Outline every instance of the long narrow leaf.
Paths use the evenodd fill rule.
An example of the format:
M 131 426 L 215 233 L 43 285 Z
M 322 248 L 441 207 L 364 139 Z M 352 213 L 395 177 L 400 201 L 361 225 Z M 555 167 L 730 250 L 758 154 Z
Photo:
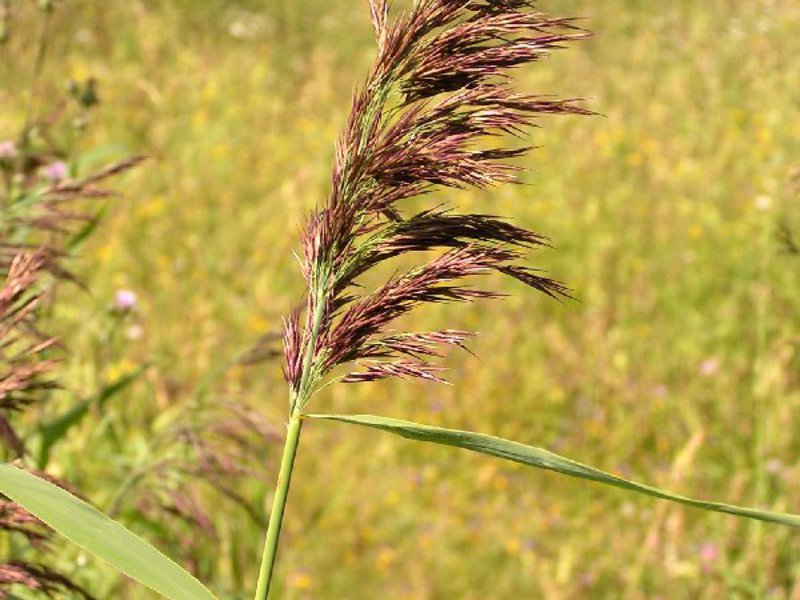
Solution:
M 0 492 L 20 505 L 78 546 L 94 554 L 125 574 L 171 600 L 218 600 L 206 587 L 176 563 L 138 536 L 68 492 L 23 470 L 3 463 L 0 467 Z
M 627 480 L 539 448 L 485 434 L 443 428 L 373 415 L 303 415 L 307 418 L 331 420 L 354 424 L 387 431 L 409 439 L 457 447 L 485 454 L 578 478 L 585 479 L 701 509 L 755 519 L 800 528 L 800 516 L 694 499 L 651 486 Z

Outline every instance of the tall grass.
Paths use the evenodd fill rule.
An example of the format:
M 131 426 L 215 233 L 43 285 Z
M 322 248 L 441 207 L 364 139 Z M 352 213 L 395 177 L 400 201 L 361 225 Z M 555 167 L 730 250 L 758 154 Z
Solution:
M 515 168 L 508 160 L 523 155 L 526 148 L 507 148 L 497 137 L 523 134 L 539 113 L 586 113 L 570 102 L 516 93 L 504 80 L 512 69 L 538 60 L 561 44 L 587 36 L 571 22 L 531 11 L 530 2 L 422 2 L 390 24 L 388 2 L 371 2 L 372 22 L 379 50 L 375 65 L 364 87 L 356 93 L 346 129 L 337 146 L 331 193 L 326 204 L 314 213 L 303 235 L 303 274 L 308 285 L 304 317 L 296 310 L 285 324 L 285 376 L 290 388 L 290 425 L 267 537 L 256 599 L 267 597 L 305 409 L 328 375 L 338 367 L 356 361 L 362 368 L 339 378 L 345 382 L 367 382 L 389 377 L 442 381 L 429 361 L 445 346 L 463 347 L 470 333 L 454 329 L 426 332 L 391 332 L 388 328 L 419 305 L 471 301 L 495 297 L 491 292 L 466 286 L 460 280 L 497 271 L 551 296 L 568 295 L 564 286 L 519 263 L 522 250 L 547 244 L 542 236 L 486 214 L 459 214 L 443 206 L 408 213 L 409 200 L 438 188 L 488 187 L 512 180 Z M 397 275 L 371 293 L 358 295 L 359 281 L 380 264 L 408 253 L 443 249 L 449 250 L 422 266 Z
M 782 185 L 797 150 L 791 116 L 793 6 L 789 3 L 639 5 L 613 1 L 600 6 L 553 6 L 555 10 L 585 15 L 600 37 L 554 57 L 547 68 L 520 72 L 527 86 L 575 95 L 598 94 L 590 105 L 609 115 L 601 119 L 546 120 L 533 187 L 501 189 L 487 205 L 481 195 L 459 194 L 459 203 L 485 206 L 554 237 L 561 251 L 541 253 L 537 259 L 577 289 L 582 303 L 561 307 L 517 294 L 484 313 L 465 306 L 458 326 L 485 332 L 470 343 L 481 362 L 447 360 L 456 386 L 436 389 L 386 383 L 327 390 L 326 400 L 339 412 L 362 409 L 387 397 L 394 415 L 489 429 L 517 439 L 538 440 L 625 473 L 655 472 L 656 481 L 703 495 L 748 499 L 754 445 L 745 415 L 751 380 L 753 255 L 747 241 L 791 205 Z M 136 176 L 133 197 L 90 247 L 82 267 L 96 296 L 69 298 L 59 311 L 79 323 L 122 286 L 138 290 L 144 338 L 123 344 L 128 358 L 109 365 L 116 373 L 145 358 L 153 364 L 145 381 L 129 391 L 125 451 L 135 455 L 154 415 L 170 403 L 186 403 L 194 380 L 209 367 L 209 357 L 231 353 L 273 323 L 298 296 L 284 224 L 297 222 L 326 191 L 329 148 L 348 101 L 349 85 L 364 71 L 373 51 L 362 7 L 344 3 L 298 3 L 249 7 L 266 15 L 267 26 L 253 38 L 239 39 L 227 33 L 228 17 L 203 3 L 182 14 L 177 5 L 74 6 L 74 22 L 55 14 L 63 31 L 79 31 L 85 23 L 96 35 L 56 57 L 54 73 L 108 72 L 113 57 L 114 78 L 102 77 L 104 94 L 116 100 L 116 114 L 104 108 L 95 140 L 124 139 L 176 158 Z M 612 596 L 632 575 L 618 563 L 644 562 L 643 576 L 630 589 L 631 598 L 667 593 L 699 598 L 748 592 L 755 561 L 764 559 L 769 590 L 790 595 L 793 537 L 772 529 L 759 547 L 745 527 L 665 507 L 654 522 L 651 504 L 564 483 L 445 453 L 432 466 L 429 453 L 352 432 L 346 436 L 307 426 L 304 456 L 324 454 L 341 470 L 300 457 L 287 526 L 290 538 L 278 577 L 289 596 L 371 597 L 379 592 L 416 597 L 471 597 L 476 587 L 489 580 L 500 595 Z M 781 256 L 769 261 L 764 279 L 768 287 L 763 373 L 773 382 L 776 428 L 768 439 L 766 471 L 769 504 L 790 506 L 795 453 L 789 433 L 796 401 L 792 378 L 794 268 Z M 244 400 L 243 388 L 272 403 L 253 402 L 279 422 L 278 369 L 236 369 L 223 375 L 225 393 Z M 88 467 L 85 428 L 60 452 L 55 465 L 75 475 L 85 468 L 82 487 L 102 502 L 112 465 Z M 245 551 L 223 542 L 217 551 L 220 585 L 240 590 Z M 72 328 L 71 380 L 82 378 L 77 358 L 96 343 L 89 330 Z M 435 308 L 413 319 L 420 328 L 452 327 L 452 318 Z M 483 398 L 539 397 L 540 409 Z M 316 486 L 340 483 L 332 502 L 318 497 Z M 248 549 L 256 547 L 255 532 L 231 531 Z M 350 459 L 366 442 L 376 453 L 360 462 Z M 197 325 L 189 332 L 176 317 L 177 307 Z M 7 81 L 25 61 L 2 64 Z M 82 569 L 104 589 L 105 572 Z M 762 194 L 773 200 L 766 212 L 754 200 Z M 344 557 L 349 569 L 335 570 L 332 557 Z M 522 314 L 534 324 L 526 330 L 517 326 Z M 204 73 L 203 85 L 191 85 L 197 72 Z M 387 481 L 389 468 L 402 476 Z

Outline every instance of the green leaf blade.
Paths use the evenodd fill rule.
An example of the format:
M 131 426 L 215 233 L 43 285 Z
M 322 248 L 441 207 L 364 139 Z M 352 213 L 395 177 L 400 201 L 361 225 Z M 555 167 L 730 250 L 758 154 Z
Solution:
M 143 539 L 63 489 L 28 472 L 8 464 L 1 464 L 0 469 L 0 492 L 24 508 L 75 544 L 100 558 L 124 574 L 171 600 L 218 600 L 201 582 Z
M 625 479 L 561 456 L 544 449 L 481 433 L 449 429 L 390 418 L 371 415 L 332 415 L 316 414 L 303 416 L 309 418 L 337 421 L 386 431 L 408 439 L 456 447 L 555 472 L 572 477 L 583 479 L 704 510 L 800 528 L 800 515 L 781 513 L 691 498 L 652 486 Z

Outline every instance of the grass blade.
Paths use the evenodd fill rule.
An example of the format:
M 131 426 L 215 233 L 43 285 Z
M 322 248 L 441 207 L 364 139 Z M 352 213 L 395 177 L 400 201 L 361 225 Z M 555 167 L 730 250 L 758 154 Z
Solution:
M 99 557 L 121 572 L 171 600 L 218 600 L 207 588 L 190 574 L 143 539 L 68 492 L 32 474 L 8 464 L 1 464 L 0 469 L 0 492 L 26 509 L 75 544 Z
M 80 424 L 92 405 L 96 405 L 98 410 L 102 410 L 110 400 L 137 380 L 145 372 L 147 365 L 141 367 L 120 377 L 105 387 L 94 397 L 80 400 L 64 413 L 50 421 L 39 425 L 39 433 L 41 437 L 41 445 L 39 450 L 38 469 L 45 469 L 49 461 L 51 448 L 60 440 L 74 427 Z
M 309 418 L 338 421 L 383 430 L 409 439 L 457 447 L 578 478 L 584 479 L 700 509 L 717 512 L 800 528 L 800 516 L 695 499 L 677 494 L 658 488 L 619 477 L 569 459 L 543 449 L 481 433 L 443 428 L 373 415 L 319 415 L 303 415 Z

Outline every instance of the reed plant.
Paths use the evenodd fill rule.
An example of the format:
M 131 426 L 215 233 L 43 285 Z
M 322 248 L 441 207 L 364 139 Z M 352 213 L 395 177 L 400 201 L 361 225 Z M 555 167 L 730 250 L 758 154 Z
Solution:
M 19 117 L 0 133 L 0 275 L 6 281 L 0 293 L 0 453 L 4 461 L 25 468 L 76 494 L 74 486 L 46 474 L 60 452 L 60 444 L 91 420 L 101 415 L 148 370 L 147 362 L 129 372 L 111 373 L 121 350 L 118 337 L 136 335 L 138 306 L 136 293 L 122 288 L 84 328 L 97 333 L 97 351 L 77 356 L 68 352 L 64 341 L 57 338 L 59 307 L 77 295 L 88 299 L 93 294 L 73 272 L 82 249 L 103 222 L 118 194 L 104 184 L 136 166 L 144 157 L 134 155 L 97 168 L 99 158 L 120 153 L 118 147 L 87 144 L 103 93 L 95 77 L 57 81 L 63 92 L 50 96 L 50 48 L 59 44 L 56 20 L 63 6 L 49 1 L 23 6 L 0 2 L 0 53 L 8 50 L 7 42 L 24 45 L 33 57 L 29 78 L 16 82 L 11 99 L 19 101 Z M 266 514 L 235 486 L 243 477 L 265 480 L 268 466 L 258 460 L 280 436 L 273 425 L 241 406 L 217 401 L 210 408 L 201 401 L 216 373 L 199 382 L 190 399 L 191 409 L 161 420 L 152 429 L 146 449 L 133 460 L 121 456 L 111 464 L 124 464 L 117 489 L 112 488 L 106 511 L 123 522 L 149 528 L 161 546 L 167 546 L 193 572 L 203 571 L 203 540 L 219 540 L 219 523 L 212 519 L 214 501 L 225 498 L 252 527 L 266 527 Z M 67 575 L 72 565 L 57 555 L 50 528 L 19 505 L 0 494 L 0 598 L 26 590 L 51 595 L 90 595 Z M 274 355 L 281 335 L 267 335 L 252 350 L 223 363 L 226 369 L 240 361 L 259 361 Z M 64 383 L 67 364 L 76 360 L 88 372 L 96 373 L 95 381 L 75 386 Z M 26 35 L 24 23 L 35 23 L 37 36 Z M 213 490 L 215 498 L 209 501 L 207 490 Z
M 112 191 L 100 187 L 100 182 L 135 165 L 139 158 L 122 160 L 81 179 L 69 179 L 65 164 L 59 160 L 41 165 L 45 155 L 22 137 L 19 144 L 5 143 L 6 155 L 0 162 L 8 184 L 2 199 L 0 251 L 0 274 L 5 280 L 0 295 L 0 452 L 6 461 L 15 461 L 62 488 L 69 487 L 62 481 L 45 475 L 46 453 L 70 427 L 47 428 L 43 422 L 39 424 L 39 455 L 36 461 L 28 443 L 32 432 L 20 417 L 28 413 L 47 414 L 43 409 L 59 386 L 55 374 L 63 354 L 63 344 L 46 330 L 47 318 L 59 287 L 64 284 L 78 288 L 80 284 L 69 269 L 67 256 L 96 227 L 96 214 L 79 208 L 81 200 L 95 201 L 112 196 Z M 21 585 L 53 596 L 67 590 L 90 599 L 89 593 L 47 564 L 49 531 L 42 522 L 4 495 L 0 493 L 0 529 L 24 540 L 23 554 L 43 555 L 40 561 L 13 559 L 0 564 L 0 598 L 5 597 L 4 588 Z M 72 412 L 73 421 L 86 413 Z
M 283 453 L 254 591 L 254 600 L 265 600 L 270 596 L 283 521 L 303 424 L 310 419 L 370 427 L 412 440 L 452 446 L 710 511 L 800 527 L 799 516 L 687 497 L 616 476 L 543 449 L 481 433 L 440 427 L 374 415 L 349 415 L 312 412 L 311 406 L 324 406 L 323 389 L 332 384 L 362 384 L 389 377 L 443 384 L 446 376 L 437 361 L 449 348 L 466 348 L 473 333 L 457 328 L 418 332 L 404 328 L 405 317 L 421 306 L 493 300 L 501 294 L 475 282 L 501 274 L 559 301 L 573 296 L 568 287 L 528 264 L 528 252 L 550 246 L 547 237 L 496 215 L 460 212 L 454 204 L 438 199 L 422 206 L 434 193 L 463 188 L 486 189 L 514 181 L 529 148 L 524 139 L 540 114 L 591 114 L 579 101 L 517 92 L 511 84 L 514 69 L 540 61 L 552 51 L 590 36 L 575 20 L 551 17 L 538 11 L 531 0 L 419 0 L 408 11 L 394 14 L 386 0 L 370 1 L 378 55 L 366 81 L 355 94 L 348 122 L 337 144 L 330 194 L 310 216 L 301 236 L 300 265 L 306 285 L 305 297 L 284 322 L 284 373 L 288 388 L 287 426 Z M 11 465 L 1 465 L 0 490 L 69 539 L 160 594 L 174 600 L 216 598 L 206 586 L 139 537 L 63 489 Z M 401 272 L 396 266 L 399 258 L 418 259 L 419 265 Z M 369 283 L 394 264 L 397 270 L 377 286 Z
M 0 293 L 0 440 L 0 451 L 6 461 L 19 461 L 40 476 L 46 476 L 31 459 L 32 454 L 26 442 L 30 432 L 21 433 L 18 423 L 20 413 L 40 412 L 58 386 L 54 375 L 63 352 L 62 344 L 56 337 L 44 331 L 42 325 L 60 284 L 79 285 L 65 263 L 70 243 L 88 234 L 94 223 L 92 215 L 75 210 L 76 202 L 88 198 L 106 198 L 112 193 L 98 186 L 99 182 L 134 165 L 139 159 L 126 160 L 101 170 L 81 180 L 69 181 L 66 175 L 54 182 L 52 170 L 66 167 L 44 167 L 44 176 L 36 172 L 27 175 L 28 160 L 39 158 L 35 153 L 25 154 L 25 145 L 21 144 L 21 159 L 1 168 L 12 172 L 3 202 L 2 241 L 0 245 L 0 272 L 5 281 Z M 46 562 L 33 562 L 15 559 L 0 565 L 0 598 L 5 597 L 3 589 L 8 586 L 21 585 L 50 594 L 69 589 L 87 598 L 91 597 L 70 579 L 47 566 Z M 39 554 L 48 548 L 44 543 L 50 534 L 41 521 L 0 493 L 0 529 L 21 536 L 29 548 Z M 53 431 L 44 433 L 40 449 L 54 445 L 61 432 Z M 66 489 L 65 482 L 47 477 L 54 483 Z
M 30 80 L 18 86 L 16 95 L 26 103 L 22 121 L 10 139 L 0 133 L 0 276 L 3 282 L 0 292 L 0 453 L 7 464 L 12 462 L 63 489 L 74 491 L 65 481 L 46 474 L 46 454 L 69 427 L 47 429 L 46 422 L 37 422 L 37 415 L 47 414 L 46 407 L 59 387 L 57 372 L 65 351 L 62 343 L 49 329 L 49 317 L 62 286 L 83 287 L 71 270 L 70 260 L 92 234 L 102 218 L 104 203 L 117 194 L 105 186 L 106 181 L 136 166 L 144 157 L 135 156 L 116 161 L 79 177 L 76 170 L 81 158 L 80 139 L 89 126 L 91 109 L 98 103 L 95 80 L 71 82 L 67 93 L 51 105 L 42 96 L 40 81 L 51 36 L 52 2 L 40 2 L 39 6 L 40 22 Z M 54 597 L 65 594 L 91 599 L 91 595 L 54 563 L 51 531 L 43 522 L 7 496 L 0 493 L 0 529 L 7 538 L 2 545 L 11 554 L 0 562 L 0 598 L 7 598 L 10 590 L 23 588 Z M 0 2 L 0 49 L 13 34 L 11 4 Z M 38 433 L 38 458 L 29 442 Z

